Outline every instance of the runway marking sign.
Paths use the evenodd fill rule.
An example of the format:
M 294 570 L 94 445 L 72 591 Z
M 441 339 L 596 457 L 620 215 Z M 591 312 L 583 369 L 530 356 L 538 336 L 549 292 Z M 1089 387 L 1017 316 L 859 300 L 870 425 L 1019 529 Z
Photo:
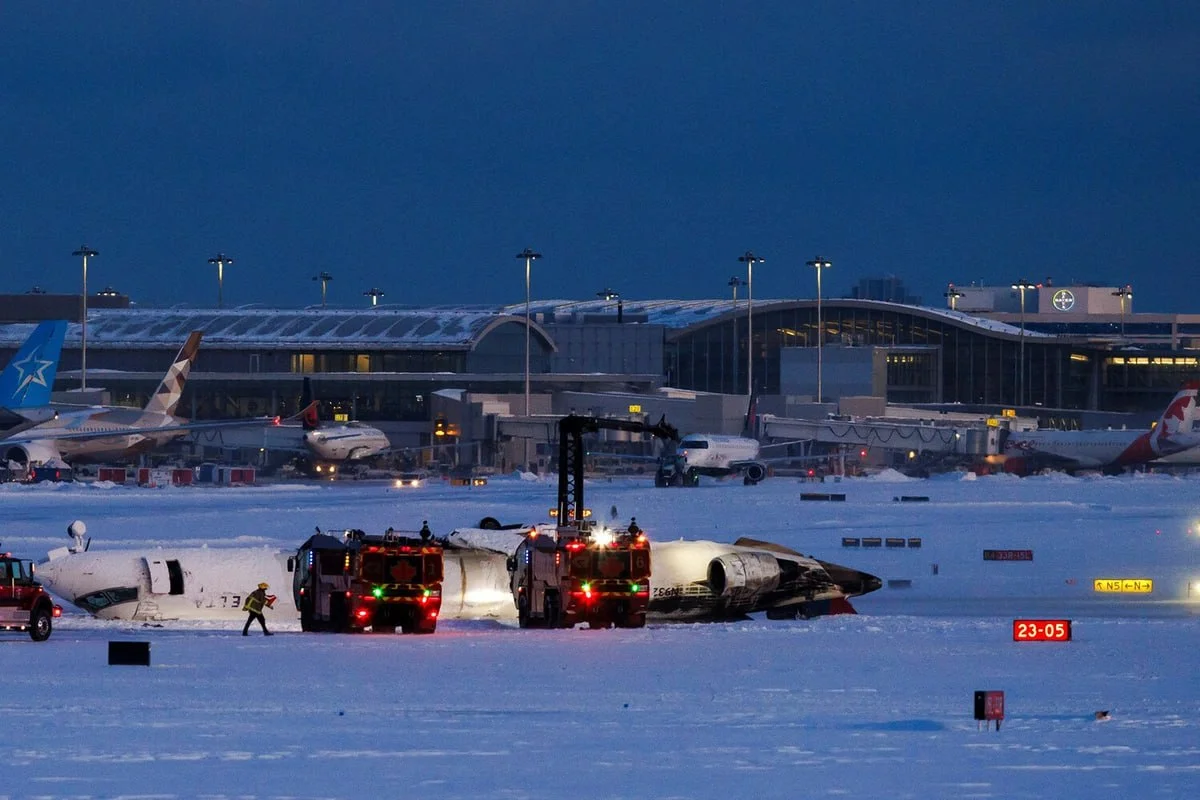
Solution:
M 1115 593 L 1148 594 L 1153 592 L 1153 581 L 1149 579 L 1119 579 L 1105 578 L 1094 580 L 1094 591 L 1100 593 Z

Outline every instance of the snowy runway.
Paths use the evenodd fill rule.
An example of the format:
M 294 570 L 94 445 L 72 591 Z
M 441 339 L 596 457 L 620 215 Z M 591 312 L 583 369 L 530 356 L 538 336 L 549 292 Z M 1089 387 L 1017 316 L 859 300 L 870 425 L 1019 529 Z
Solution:
M 446 798 L 1176 797 L 1200 790 L 1200 687 L 1194 674 L 1200 631 L 1186 587 L 1197 574 L 1196 480 L 1124 478 L 1087 480 L 846 481 L 846 503 L 800 503 L 795 481 L 773 480 L 754 488 L 711 483 L 694 490 L 655 490 L 633 482 L 589 483 L 589 506 L 607 510 L 613 503 L 658 538 L 756 536 L 912 585 L 856 600 L 861 614 L 808 621 L 662 626 L 633 631 L 524 631 L 488 623 L 443 623 L 432 637 L 310 635 L 274 619 L 275 638 L 241 637 L 239 628 L 122 626 L 70 614 L 43 645 L 14 634 L 0 639 L 1 711 L 11 732 L 0 745 L 1 797 L 442 797 Z M 438 533 L 492 514 L 502 520 L 541 519 L 553 504 L 554 485 L 498 480 L 477 491 L 435 486 L 405 493 L 372 485 L 218 491 L 6 487 L 2 545 L 28 558 L 65 543 L 66 522 L 85 518 L 97 547 L 182 542 L 299 544 L 313 527 L 417 527 L 426 518 Z M 1012 620 L 1032 610 L 1074 618 L 1074 641 L 1064 644 L 1012 642 Z M 1156 591 L 1148 600 L 1105 601 L 1092 593 L 1093 577 L 1153 577 Z M 999 732 L 978 730 L 971 713 L 975 689 L 1005 690 L 1008 716 Z M 106 666 L 108 640 L 150 641 L 151 668 Z M 921 536 L 921 549 L 868 552 L 840 547 L 843 536 Z M 984 548 L 1031 548 L 1031 564 L 982 562 Z M 894 504 L 897 494 L 929 495 L 930 503 Z

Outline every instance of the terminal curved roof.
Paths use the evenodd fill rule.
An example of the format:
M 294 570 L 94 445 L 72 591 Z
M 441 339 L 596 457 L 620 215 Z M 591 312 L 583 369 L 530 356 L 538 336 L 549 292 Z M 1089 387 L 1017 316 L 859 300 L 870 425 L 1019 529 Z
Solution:
M 662 325 L 680 334 L 721 320 L 735 313 L 732 299 L 715 300 L 645 300 L 623 301 L 624 314 L 643 316 L 646 323 Z M 821 301 L 826 308 L 843 307 L 874 308 L 918 315 L 989 333 L 1019 337 L 1022 330 L 1017 326 L 949 309 L 917 306 L 881 301 L 840 298 L 829 298 Z M 555 320 L 565 322 L 575 315 L 615 314 L 617 300 L 594 299 L 582 301 L 556 300 L 531 302 L 531 313 L 543 315 L 543 323 Z M 798 306 L 816 306 L 816 299 L 756 299 L 753 306 L 756 311 Z M 1059 338 L 1054 335 L 1027 330 L 1023 333 L 1026 338 Z M 504 307 L 509 314 L 524 314 L 524 304 L 517 304 Z M 743 316 L 746 312 L 746 302 L 742 298 L 738 301 L 736 313 Z
M 260 347 L 265 345 L 339 349 L 358 349 L 374 346 L 398 347 L 408 349 L 473 349 L 494 329 L 505 324 L 524 325 L 524 318 L 506 314 L 500 308 L 395 308 L 379 307 L 364 310 L 318 309 L 291 310 L 246 307 L 217 310 L 144 309 L 88 310 L 88 345 L 145 348 L 179 345 L 191 331 L 203 331 L 205 346 Z M 0 339 L 20 343 L 33 327 L 29 325 L 6 325 Z M 553 350 L 553 341 L 535 321 L 530 328 Z M 82 336 L 79 324 L 69 325 L 66 340 L 78 342 Z

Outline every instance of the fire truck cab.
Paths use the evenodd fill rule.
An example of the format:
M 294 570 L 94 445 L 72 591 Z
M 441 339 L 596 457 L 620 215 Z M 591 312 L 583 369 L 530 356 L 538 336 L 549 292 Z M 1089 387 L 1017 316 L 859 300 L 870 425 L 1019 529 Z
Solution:
M 592 628 L 616 627 L 643 628 L 649 599 L 650 549 L 646 537 L 632 525 L 633 530 L 613 532 L 584 525 L 579 527 L 561 527 L 552 532 L 530 531 L 509 560 L 511 581 L 520 627 L 568 628 L 585 621 Z
M 390 529 L 382 535 L 369 535 L 359 530 L 346 530 L 341 538 L 321 533 L 311 536 L 299 549 L 293 580 L 294 599 L 301 616 L 302 631 L 362 632 L 369 628 L 375 632 L 434 633 L 440 609 L 443 572 L 443 546 L 424 530 L 422 534 L 397 532 Z
M 53 603 L 50 596 L 40 584 L 34 580 L 34 567 L 32 562 L 15 558 L 9 553 L 0 553 L 0 630 L 13 631 L 27 631 L 34 641 L 44 641 L 50 637 L 52 630 L 52 620 L 62 615 L 61 607 Z

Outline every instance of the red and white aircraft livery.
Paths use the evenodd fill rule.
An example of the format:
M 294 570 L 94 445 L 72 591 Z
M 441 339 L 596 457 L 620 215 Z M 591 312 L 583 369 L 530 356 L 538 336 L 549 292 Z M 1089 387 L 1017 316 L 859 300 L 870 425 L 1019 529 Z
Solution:
M 1149 431 L 1127 430 L 1037 431 L 1011 433 L 1003 443 L 1004 471 L 1025 474 L 1046 468 L 1067 470 L 1090 469 L 1117 472 L 1127 467 L 1141 465 L 1162 457 L 1176 454 L 1200 445 L 1200 419 L 1197 415 L 1197 397 L 1200 382 L 1188 382 L 1179 390 L 1153 428 Z

